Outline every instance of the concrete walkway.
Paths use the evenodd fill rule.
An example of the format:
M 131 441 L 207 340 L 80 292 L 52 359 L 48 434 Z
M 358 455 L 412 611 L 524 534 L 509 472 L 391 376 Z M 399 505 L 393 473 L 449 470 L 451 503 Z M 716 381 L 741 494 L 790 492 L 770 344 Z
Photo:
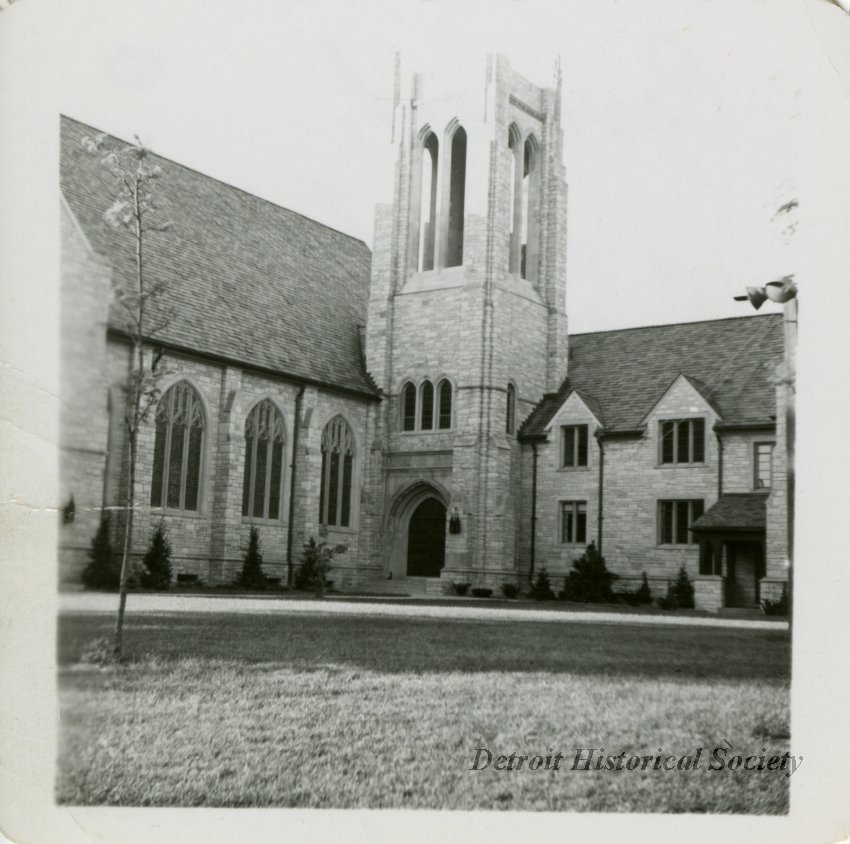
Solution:
M 216 613 L 346 615 L 422 618 L 465 619 L 492 621 L 501 619 L 530 622 L 614 624 L 715 627 L 780 631 L 789 629 L 787 622 L 778 621 L 654 614 L 526 609 L 469 605 L 436 606 L 392 601 L 325 598 L 312 600 L 304 599 L 253 597 L 231 597 L 130 593 L 127 602 L 127 613 Z M 58 606 L 61 613 L 114 613 L 117 609 L 117 595 L 98 593 L 60 593 Z

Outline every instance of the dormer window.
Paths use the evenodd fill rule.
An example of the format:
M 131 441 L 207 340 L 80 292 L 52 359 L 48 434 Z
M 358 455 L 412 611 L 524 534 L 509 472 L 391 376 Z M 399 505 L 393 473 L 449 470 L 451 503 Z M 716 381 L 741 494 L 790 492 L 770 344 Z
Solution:
M 561 467 L 566 468 L 588 467 L 588 425 L 569 425 L 561 427 Z
M 665 420 L 660 422 L 660 464 L 700 464 L 705 462 L 705 420 L 701 418 Z

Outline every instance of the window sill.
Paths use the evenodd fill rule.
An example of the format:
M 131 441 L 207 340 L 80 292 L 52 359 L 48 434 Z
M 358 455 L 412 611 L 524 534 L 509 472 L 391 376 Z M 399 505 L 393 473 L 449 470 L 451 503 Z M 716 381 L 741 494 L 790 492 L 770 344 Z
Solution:
M 657 463 L 655 468 L 662 469 L 705 469 L 710 468 L 710 464 L 705 462 L 695 463 Z
M 561 466 L 557 469 L 560 472 L 572 473 L 591 472 L 593 467 L 589 465 L 585 466 Z
M 205 518 L 204 511 L 186 511 L 177 509 L 156 507 L 151 507 L 150 510 L 151 515 L 170 517 L 174 517 L 192 520 L 199 520 Z
M 241 518 L 243 525 L 254 525 L 274 527 L 285 527 L 286 523 L 280 519 L 265 519 L 257 517 L 252 518 L 244 515 Z
M 692 549 L 698 549 L 698 543 L 660 543 L 655 546 L 658 550 L 674 551 L 678 551 Z
M 446 429 L 428 429 L 406 430 L 398 431 L 399 434 L 403 436 L 424 435 L 441 435 L 454 433 L 454 428 L 448 428 Z

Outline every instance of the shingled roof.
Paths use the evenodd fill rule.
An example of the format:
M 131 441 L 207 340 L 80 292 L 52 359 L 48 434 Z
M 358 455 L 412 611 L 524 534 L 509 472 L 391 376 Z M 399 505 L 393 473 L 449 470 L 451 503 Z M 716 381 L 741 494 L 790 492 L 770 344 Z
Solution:
M 764 530 L 766 525 L 766 505 L 767 495 L 763 493 L 726 493 L 716 503 L 693 523 L 694 530 L 701 531 L 746 530 Z
M 374 396 L 377 392 L 365 369 L 358 326 L 366 322 L 371 255 L 365 243 L 308 218 L 171 161 L 155 156 L 164 173 L 156 188 L 165 219 L 172 223 L 167 233 L 151 233 L 146 258 L 151 281 L 165 281 L 166 291 L 158 305 L 174 313 L 170 325 L 156 336 L 164 343 L 331 387 Z M 113 201 L 112 178 L 100 163 L 100 157 L 87 154 L 80 145 L 83 135 L 98 135 L 98 130 L 64 116 L 61 121 L 61 190 L 93 249 L 111 262 L 116 283 L 130 284 L 133 277 L 132 241 L 123 233 L 114 231 L 104 221 L 103 214 Z M 121 328 L 120 314 L 114 308 L 110 315 L 110 328 Z
M 769 364 L 780 361 L 783 354 L 783 328 L 781 314 L 763 315 L 571 335 L 569 341 L 568 376 L 556 393 L 545 396 L 522 426 L 521 437 L 541 436 L 553 416 L 572 392 L 591 398 L 604 430 L 615 433 L 639 429 L 646 416 L 679 375 L 684 375 L 721 415 L 725 424 L 763 422 L 770 426 L 775 415 L 775 389 L 769 379 Z

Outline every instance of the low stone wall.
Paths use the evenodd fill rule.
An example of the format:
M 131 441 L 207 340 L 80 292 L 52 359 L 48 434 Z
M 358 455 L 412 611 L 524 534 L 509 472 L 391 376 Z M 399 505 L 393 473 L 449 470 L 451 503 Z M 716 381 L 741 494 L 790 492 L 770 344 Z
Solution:
M 724 604 L 724 590 L 725 580 L 722 576 L 712 575 L 710 576 L 698 576 L 694 582 L 694 599 L 695 609 L 712 612 L 717 612 Z
M 771 578 L 763 578 L 760 582 L 760 600 L 778 601 L 782 596 L 783 588 L 787 586 L 787 582 L 785 579 Z

